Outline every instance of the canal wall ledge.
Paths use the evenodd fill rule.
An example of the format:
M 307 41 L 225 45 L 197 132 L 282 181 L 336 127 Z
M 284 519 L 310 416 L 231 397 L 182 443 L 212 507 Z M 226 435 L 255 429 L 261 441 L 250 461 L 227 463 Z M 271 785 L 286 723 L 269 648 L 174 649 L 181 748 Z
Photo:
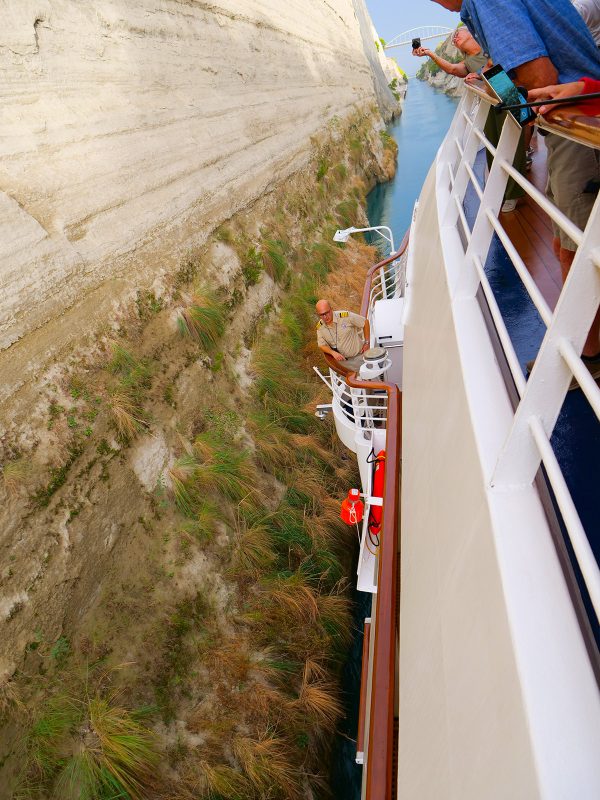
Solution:
M 332 0 L 318 5 L 307 0 L 185 0 L 101 0 L 91 6 L 68 0 L 10 0 L 4 4 L 5 24 L 0 35 L 1 99 L 3 111 L 0 195 L 0 370 L 1 402 L 38 377 L 48 365 L 67 357 L 72 347 L 108 321 L 142 289 L 160 295 L 162 282 L 179 268 L 182 259 L 223 222 L 281 184 L 307 164 L 315 140 L 334 118 L 345 119 L 357 109 L 377 107 L 384 120 L 400 112 L 364 0 Z

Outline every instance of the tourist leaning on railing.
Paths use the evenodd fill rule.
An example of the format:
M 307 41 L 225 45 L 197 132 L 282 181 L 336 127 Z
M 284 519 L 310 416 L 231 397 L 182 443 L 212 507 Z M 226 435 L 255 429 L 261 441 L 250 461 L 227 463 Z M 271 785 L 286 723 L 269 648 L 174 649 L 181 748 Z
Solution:
M 585 77 L 579 81 L 533 89 L 528 92 L 528 101 L 550 99 L 562 99 L 600 92 L 600 81 Z M 577 104 L 581 111 L 590 116 L 600 116 L 600 98 L 594 98 L 589 100 L 578 100 Z M 600 354 L 593 356 L 583 354 L 582 358 L 594 378 L 600 377 Z M 555 105 L 540 105 L 537 110 L 539 114 L 543 115 L 555 109 Z M 600 183 L 600 175 L 595 185 L 591 184 L 589 188 L 592 196 L 597 194 Z
M 587 94 L 600 93 L 600 80 L 595 80 L 584 76 L 580 81 L 573 82 L 544 87 L 532 90 L 528 92 L 528 101 L 551 99 L 565 99 Z M 587 100 L 576 101 L 580 107 L 582 112 L 589 116 L 600 116 L 600 98 L 594 98 Z M 554 109 L 556 105 L 540 105 L 537 110 L 539 114 L 544 115 Z
M 413 50 L 413 55 L 417 57 L 429 56 L 445 73 L 468 80 L 478 77 L 484 68 L 491 66 L 491 60 L 471 34 L 466 26 L 462 25 L 457 28 L 452 36 L 452 43 L 465 57 L 457 63 L 451 63 L 432 50 L 422 47 Z M 502 209 L 505 213 L 514 211 L 518 199 L 524 196 L 525 192 L 511 177 L 507 184 Z M 484 133 L 493 145 L 497 145 L 506 113 L 495 115 L 489 114 Z M 521 174 L 525 174 L 527 167 L 527 132 L 523 132 L 515 156 L 513 165 Z M 488 152 L 488 167 L 491 167 L 491 156 Z
M 424 47 L 413 49 L 412 54 L 417 57 L 430 57 L 445 73 L 465 79 L 469 74 L 480 73 L 483 68 L 491 64 L 488 56 L 484 54 L 481 47 L 475 40 L 466 27 L 461 26 L 454 33 L 452 37 L 452 43 L 465 57 L 457 63 L 453 63 L 443 58 L 434 51 Z
M 575 81 L 583 74 L 600 79 L 600 52 L 582 18 L 569 0 L 469 0 L 433 0 L 447 9 L 460 12 L 462 20 L 485 51 L 489 53 L 494 63 L 502 66 L 518 84 L 529 90 Z M 575 225 L 584 230 L 595 200 L 595 195 L 586 189 L 600 178 L 599 151 L 554 134 L 546 136 L 548 155 L 548 197 Z M 594 376 L 600 376 L 600 311 L 596 316 L 583 349 L 586 362 Z M 560 261 L 563 282 L 568 274 L 577 247 L 574 241 L 555 226 L 554 249 Z

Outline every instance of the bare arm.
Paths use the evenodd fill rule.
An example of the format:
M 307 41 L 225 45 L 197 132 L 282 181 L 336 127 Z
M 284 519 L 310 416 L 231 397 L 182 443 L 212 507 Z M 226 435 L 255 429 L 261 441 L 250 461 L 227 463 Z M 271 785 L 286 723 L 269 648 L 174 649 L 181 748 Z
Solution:
M 558 84 L 558 73 L 551 60 L 547 57 L 541 57 L 520 65 L 514 71 L 517 84 L 523 86 L 528 90 Z
M 368 319 L 366 319 L 364 324 L 363 331 L 365 341 L 365 345 L 363 347 L 361 352 L 365 352 L 366 350 L 370 348 L 370 325 Z
M 413 51 L 413 55 L 420 56 L 427 56 L 433 60 L 443 71 L 449 74 L 464 78 L 469 73 L 463 61 L 454 64 L 442 58 L 434 52 L 426 48 L 421 47 Z
M 528 101 L 532 102 L 536 100 L 544 100 L 550 98 L 566 98 L 582 94 L 585 89 L 585 83 L 582 81 L 558 85 L 552 85 L 535 89 L 529 91 L 528 96 Z M 554 105 L 541 105 L 537 110 L 539 114 L 544 114 L 553 109 Z
M 323 352 L 331 356 L 338 361 L 342 361 L 345 360 L 344 356 L 340 353 L 334 350 L 330 347 L 326 345 L 319 345 L 319 349 Z

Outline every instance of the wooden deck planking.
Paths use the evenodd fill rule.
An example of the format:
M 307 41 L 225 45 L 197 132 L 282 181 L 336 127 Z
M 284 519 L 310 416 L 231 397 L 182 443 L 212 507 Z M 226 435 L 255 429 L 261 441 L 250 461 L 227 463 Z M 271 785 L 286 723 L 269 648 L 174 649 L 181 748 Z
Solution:
M 553 232 L 551 221 L 547 214 L 527 196 L 518 205 L 514 212 L 502 214 L 500 218 L 502 224 L 550 308 L 554 309 L 562 288 L 562 282 L 560 265 L 554 253 L 552 244 Z M 527 178 L 542 192 L 545 188 L 547 171 L 546 164 L 546 149 L 542 139 L 538 136 L 534 146 L 533 164 Z

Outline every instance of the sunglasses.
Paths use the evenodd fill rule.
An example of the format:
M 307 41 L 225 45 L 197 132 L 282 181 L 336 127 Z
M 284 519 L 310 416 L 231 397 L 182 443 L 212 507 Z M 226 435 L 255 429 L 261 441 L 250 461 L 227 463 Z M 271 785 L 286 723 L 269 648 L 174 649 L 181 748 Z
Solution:
M 317 311 L 317 316 L 319 317 L 323 317 L 328 315 L 331 313 L 331 309 L 327 310 L 329 311 L 318 313 Z

